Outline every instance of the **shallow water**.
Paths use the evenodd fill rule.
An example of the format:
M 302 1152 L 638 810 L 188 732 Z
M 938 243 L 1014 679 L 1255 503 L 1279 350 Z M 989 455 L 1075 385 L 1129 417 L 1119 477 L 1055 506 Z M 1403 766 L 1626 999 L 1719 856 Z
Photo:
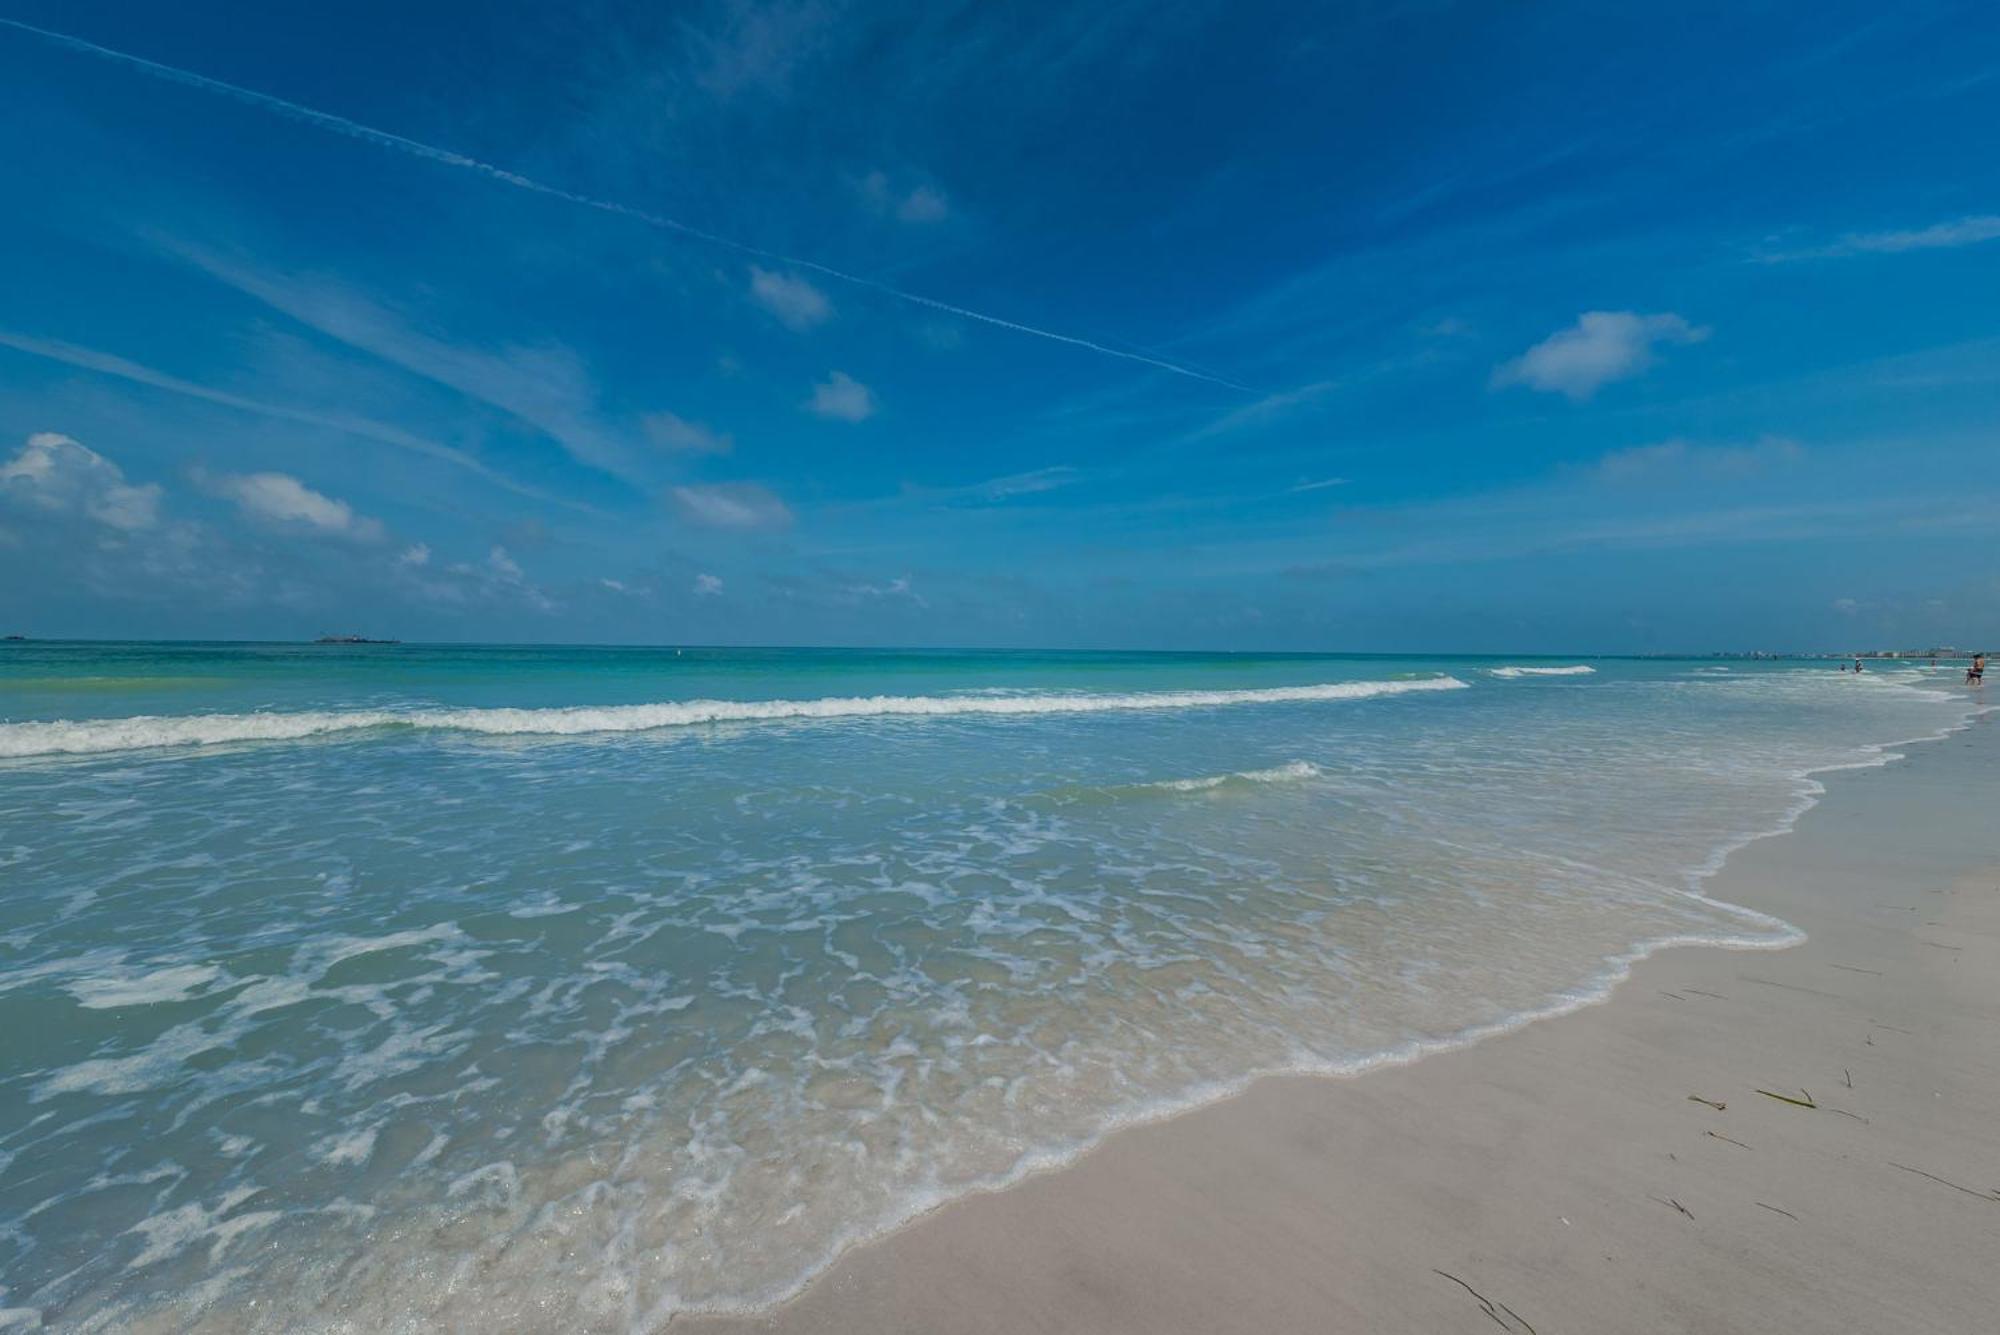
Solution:
M 1812 797 L 1811 771 L 1879 760 L 1883 745 L 1953 727 L 1971 706 L 1944 676 L 1708 662 L 373 647 L 25 645 L 0 657 L 0 1304 L 66 1325 L 376 1330 L 433 1321 L 648 1330 L 678 1309 L 739 1307 L 783 1297 L 846 1245 L 950 1196 L 1060 1161 L 1113 1126 L 1217 1096 L 1268 1070 L 1360 1070 L 1576 1004 L 1602 990 L 1631 956 L 1666 940 L 1783 945 L 1788 926 L 1696 893 L 1728 847 L 1786 825 Z

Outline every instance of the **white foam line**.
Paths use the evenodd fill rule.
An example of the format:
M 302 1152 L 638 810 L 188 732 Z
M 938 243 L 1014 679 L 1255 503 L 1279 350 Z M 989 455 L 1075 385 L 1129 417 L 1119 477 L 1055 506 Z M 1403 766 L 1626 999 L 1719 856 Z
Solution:
M 1257 704 L 1353 700 L 1415 692 L 1463 689 L 1467 683 L 1445 676 L 1410 680 L 1363 681 L 1255 689 L 1001 696 L 885 696 L 753 701 L 704 700 L 593 707 L 308 711 L 39 721 L 0 724 L 0 759 L 259 741 L 287 741 L 387 728 L 457 731 L 488 735 L 572 735 L 634 732 L 711 723 L 838 719 L 893 716 L 1034 715 L 1202 708 Z
M 1221 775 L 1158 781 L 1134 785 L 1139 788 L 1177 792 L 1207 791 L 1232 783 L 1275 784 L 1312 779 L 1322 774 L 1320 768 L 1304 760 L 1295 760 L 1269 769 L 1240 771 Z
M 777 262 L 887 295 L 902 301 L 1010 331 L 1141 364 L 1244 393 L 1255 393 L 1249 387 L 1170 361 L 999 317 L 913 293 L 873 279 L 729 238 L 660 214 L 551 185 L 490 163 L 268 94 L 12 19 L 0 18 L 0 25 L 30 34 L 75 51 L 128 66 L 156 78 L 224 96 L 327 131 L 440 164 L 475 172 L 499 183 L 634 221 L 749 256 Z

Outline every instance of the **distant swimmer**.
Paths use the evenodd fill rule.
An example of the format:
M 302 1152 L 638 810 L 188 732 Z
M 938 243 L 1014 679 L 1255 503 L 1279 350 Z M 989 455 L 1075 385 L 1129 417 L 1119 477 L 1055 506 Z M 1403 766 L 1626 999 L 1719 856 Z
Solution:
M 1975 653 L 1970 666 L 1967 670 L 1965 679 L 1967 684 L 1979 685 L 1983 683 L 1983 676 L 1985 661 L 1985 653 Z
M 1863 672 L 1863 664 L 1861 659 L 1857 657 L 1854 662 L 1853 666 L 1853 670 L 1856 674 Z

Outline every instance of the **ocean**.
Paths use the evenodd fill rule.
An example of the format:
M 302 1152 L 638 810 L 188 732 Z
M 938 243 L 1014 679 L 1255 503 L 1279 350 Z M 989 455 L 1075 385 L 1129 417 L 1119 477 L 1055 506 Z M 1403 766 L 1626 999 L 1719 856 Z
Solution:
M 1830 768 L 1884 763 L 1896 743 L 1943 734 L 1972 713 L 1951 672 L 1748 661 L 362 645 L 0 644 L 0 1315 L 78 1329 L 389 1330 L 430 1324 L 650 1331 L 678 1311 L 738 1310 L 782 1300 L 849 1246 L 952 1198 L 1065 1162 L 1113 1129 L 1220 1098 L 1267 1072 L 1353 1073 L 1461 1044 L 1599 999 L 1637 957 L 1674 942 L 1775 949 L 1799 939 L 1788 924 L 1701 894 L 1731 848 L 1790 827 Z

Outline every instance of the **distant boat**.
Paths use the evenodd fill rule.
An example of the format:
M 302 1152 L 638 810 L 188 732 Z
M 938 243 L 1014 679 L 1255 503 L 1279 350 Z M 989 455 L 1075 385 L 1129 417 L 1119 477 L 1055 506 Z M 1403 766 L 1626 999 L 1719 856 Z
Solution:
M 19 634 L 8 634 L 0 639 L 9 642 L 25 642 L 29 637 Z
M 318 645 L 397 645 L 402 642 L 398 639 L 379 639 L 356 635 L 322 635 L 312 642 Z

